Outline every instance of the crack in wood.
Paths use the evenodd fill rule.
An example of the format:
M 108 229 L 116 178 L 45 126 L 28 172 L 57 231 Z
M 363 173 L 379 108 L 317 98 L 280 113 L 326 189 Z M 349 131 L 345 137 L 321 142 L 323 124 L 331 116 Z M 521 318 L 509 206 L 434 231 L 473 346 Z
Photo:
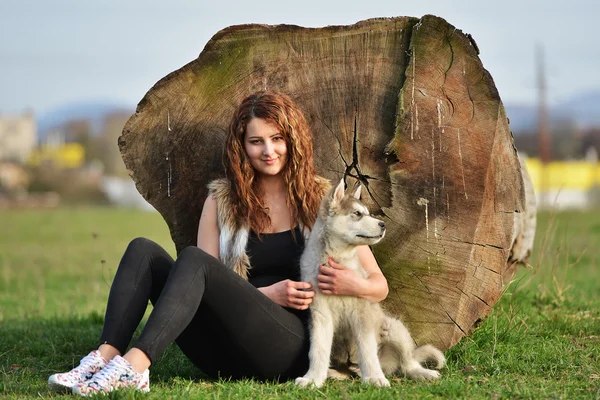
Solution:
M 412 276 L 417 279 L 424 288 L 425 292 L 429 294 L 432 294 L 431 290 L 428 287 L 419 276 L 416 272 L 413 272 Z M 415 289 L 417 288 L 412 288 Z
M 426 253 L 432 256 L 436 256 L 438 254 L 426 249 L 422 247 L 417 244 L 415 244 L 415 247 L 419 249 L 425 253 Z
M 444 73 L 444 81 L 442 85 L 442 88 L 445 83 L 447 78 L 447 75 L 451 68 L 454 62 L 454 50 L 452 46 L 451 39 L 451 34 L 450 34 L 446 36 L 447 41 L 450 48 L 451 56 L 450 61 L 450 65 L 449 63 L 448 67 Z
M 478 269 L 482 264 L 482 261 L 480 261 L 479 264 L 476 265 L 472 275 L 474 278 L 476 274 Z
M 465 332 L 461 326 L 450 316 L 451 315 L 447 313 L 449 312 L 445 310 L 444 311 L 452 323 L 466 336 L 467 336 L 467 332 Z
M 445 309 L 444 311 L 448 317 L 461 332 L 466 336 L 467 336 L 467 334 L 462 328 L 450 315 Z
M 467 84 L 466 89 L 471 105 L 471 118 L 469 122 L 470 125 L 473 121 L 475 116 L 475 105 L 472 97 L 470 92 L 470 88 Z
M 442 86 L 442 92 L 445 98 L 448 102 L 450 106 L 450 118 L 454 117 L 456 111 L 456 107 L 454 103 L 451 99 L 446 93 L 445 89 Z
M 372 201 L 374 202 L 378 209 L 373 214 L 378 215 L 382 215 L 394 222 L 396 222 L 382 209 L 384 208 L 376 197 L 369 184 L 369 180 L 376 180 L 392 184 L 391 182 L 375 178 L 367 174 L 363 174 L 360 169 L 358 150 L 359 139 L 358 128 L 358 105 L 356 105 L 355 110 L 354 119 L 352 153 L 352 161 L 349 165 L 343 156 L 340 141 L 339 153 L 342 160 L 346 166 L 343 179 L 346 186 L 346 177 L 348 176 L 354 178 L 363 185 Z
M 353 136 L 352 153 L 352 162 L 349 166 L 346 162 L 346 169 L 344 173 L 344 181 L 346 184 L 346 176 L 350 175 L 352 170 L 354 169 L 357 175 L 360 182 L 363 183 L 363 179 L 366 181 L 362 176 L 359 169 L 359 165 L 357 145 L 358 140 L 357 123 L 357 114 L 355 111 L 354 118 Z
M 505 250 L 505 248 L 501 246 L 490 244 L 483 243 L 471 242 L 464 241 L 464 243 L 472 244 L 475 245 L 483 247 L 488 247 L 495 248 L 501 250 Z
M 459 287 L 458 288 L 458 284 L 461 282 L 457 282 L 457 285 L 456 283 L 455 288 L 459 290 L 462 294 L 468 297 L 469 297 L 469 294 L 467 293 Z
M 321 123 L 333 137 L 334 137 L 338 144 L 338 152 L 343 162 L 346 166 L 348 165 L 343 155 L 342 148 L 342 143 L 340 138 L 335 134 L 331 128 L 320 116 L 316 115 L 315 118 L 317 118 Z
M 486 306 L 491 308 L 491 307 L 485 300 L 478 296 L 474 294 L 471 295 L 476 298 L 486 305 Z
M 450 236 L 452 241 L 467 244 L 475 245 L 483 247 L 489 247 L 501 250 L 507 250 L 507 249 L 499 245 L 489 244 L 485 243 L 481 243 L 463 240 L 462 239 L 455 236 Z
M 481 265 L 483 268 L 496 274 L 501 275 L 499 272 L 484 265 Z
M 460 128 L 458 128 L 457 131 L 458 147 L 461 170 L 462 179 L 464 195 L 465 195 L 465 199 L 468 200 L 468 195 L 466 189 L 465 175 L 463 162 L 463 158 L 461 149 L 460 138 Z

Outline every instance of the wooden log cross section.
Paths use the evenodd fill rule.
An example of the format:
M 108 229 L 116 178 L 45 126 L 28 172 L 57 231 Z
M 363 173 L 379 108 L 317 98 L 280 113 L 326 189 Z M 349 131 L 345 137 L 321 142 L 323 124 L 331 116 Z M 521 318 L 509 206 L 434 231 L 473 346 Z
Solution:
M 525 194 L 521 168 L 501 100 L 491 77 L 480 62 L 476 45 L 469 37 L 440 18 L 428 15 L 421 18 L 404 17 L 366 20 L 352 25 L 311 29 L 287 25 L 247 25 L 227 27 L 212 38 L 197 59 L 160 80 L 142 99 L 119 139 L 121 154 L 141 194 L 163 215 L 178 250 L 196 243 L 197 226 L 209 181 L 223 175 L 222 150 L 227 126 L 239 101 L 254 91 L 269 89 L 288 93 L 305 112 L 314 136 L 316 166 L 319 173 L 335 182 L 344 176 L 364 183 L 363 198 L 374 214 L 382 215 L 389 229 L 385 239 L 372 249 L 389 282 L 390 294 L 383 306 L 404 320 L 418 343 L 432 343 L 444 349 L 452 346 L 471 331 L 477 321 L 487 316 L 503 291 L 503 280 L 515 235 L 515 221 L 525 206 Z

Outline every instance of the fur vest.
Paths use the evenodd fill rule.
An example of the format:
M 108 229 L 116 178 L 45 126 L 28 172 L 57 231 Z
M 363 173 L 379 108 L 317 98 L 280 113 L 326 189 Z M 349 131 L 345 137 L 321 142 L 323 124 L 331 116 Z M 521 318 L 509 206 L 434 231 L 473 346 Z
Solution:
M 230 268 L 236 273 L 246 279 L 248 278 L 248 272 L 251 267 L 249 258 L 246 253 L 246 248 L 249 236 L 249 228 L 245 222 L 243 223 L 235 220 L 232 210 L 231 193 L 231 184 L 229 180 L 223 178 L 214 180 L 208 184 L 209 194 L 215 198 L 217 205 L 217 221 L 219 229 L 219 255 L 221 262 Z M 317 176 L 315 178 L 321 192 L 321 198 L 325 195 L 330 186 L 329 180 L 321 177 Z M 306 238 L 310 232 L 310 227 L 300 226 Z

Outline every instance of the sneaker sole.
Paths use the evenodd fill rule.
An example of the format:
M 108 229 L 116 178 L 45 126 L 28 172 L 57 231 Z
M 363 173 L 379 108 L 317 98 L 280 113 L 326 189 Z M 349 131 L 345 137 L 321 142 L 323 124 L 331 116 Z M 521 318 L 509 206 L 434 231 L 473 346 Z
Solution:
M 90 397 L 98 395 L 107 395 L 110 393 L 122 390 L 131 390 L 138 391 L 144 393 L 148 393 L 151 387 L 147 386 L 142 388 L 138 387 L 132 388 L 133 387 L 126 388 L 112 389 L 108 391 L 92 392 L 85 394 L 81 393 L 77 388 L 73 388 L 72 393 L 83 397 Z
M 72 391 L 72 387 L 63 385 L 57 382 L 53 382 L 49 381 L 48 384 L 49 388 L 53 391 L 57 393 L 67 393 Z
M 149 384 L 145 385 L 145 387 L 139 387 L 139 386 L 136 388 L 137 390 L 142 392 L 144 393 L 148 393 L 150 390 Z

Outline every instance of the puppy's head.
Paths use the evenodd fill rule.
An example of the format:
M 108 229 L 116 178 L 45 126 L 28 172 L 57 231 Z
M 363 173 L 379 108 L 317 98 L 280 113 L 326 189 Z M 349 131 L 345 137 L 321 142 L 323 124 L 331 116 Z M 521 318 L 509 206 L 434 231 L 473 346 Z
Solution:
M 370 216 L 369 209 L 360 201 L 361 185 L 352 194 L 344 192 L 344 183 L 342 179 L 336 187 L 331 189 L 322 202 L 319 213 L 322 220 L 329 235 L 338 238 L 346 243 L 353 245 L 371 245 L 380 241 L 385 236 L 385 222 Z

